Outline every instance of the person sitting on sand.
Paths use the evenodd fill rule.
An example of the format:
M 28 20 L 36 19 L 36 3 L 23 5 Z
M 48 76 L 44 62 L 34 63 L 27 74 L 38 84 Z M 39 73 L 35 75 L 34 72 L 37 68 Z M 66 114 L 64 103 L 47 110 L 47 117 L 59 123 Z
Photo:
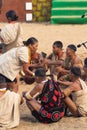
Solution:
M 81 116 L 87 116 L 87 99 L 86 101 L 87 97 L 87 87 L 85 82 L 80 78 L 81 76 L 81 69 L 78 67 L 72 67 L 70 71 L 71 75 L 72 83 L 66 88 L 61 91 L 63 91 L 65 96 L 64 99 L 64 100 L 66 104 L 69 108 L 71 112 L 73 115 L 78 117 Z M 69 97 L 71 93 L 72 97 L 72 99 Z
M 46 56 L 46 53 L 42 52 L 40 53 L 36 52 L 31 58 L 31 63 L 29 67 L 29 71 L 30 70 L 34 73 L 37 68 L 41 67 L 44 68 L 47 72 L 47 67 L 46 69 L 47 65 L 46 67 L 44 60 Z M 22 69 L 20 73 L 21 77 L 20 80 L 24 80 L 26 82 L 24 83 L 31 84 L 35 82 L 35 80 L 34 76 L 30 76 L 29 74 L 25 74 L 23 71 Z
M 52 49 L 53 47 L 53 51 L 47 58 L 46 64 L 49 66 L 50 70 L 50 74 L 54 75 L 55 77 L 56 73 L 56 67 L 57 67 L 63 64 L 64 61 L 66 57 L 66 53 L 62 51 L 64 50 L 62 49 L 63 47 L 63 43 L 60 41 L 55 41 L 53 44 Z
M 14 92 L 12 92 L 8 90 L 7 89 L 7 85 L 5 80 L 2 76 L 2 79 L 0 76 L 0 127 L 2 128 L 4 127 L 9 128 L 13 128 L 18 126 L 19 125 L 20 117 L 19 107 L 20 105 L 23 101 L 23 100 L 20 96 L 20 95 Z
M 49 79 L 49 81 L 46 77 L 46 73 L 44 69 L 42 68 L 38 68 L 35 72 L 35 79 L 36 83 L 35 87 L 30 91 L 32 92 L 25 92 L 24 91 L 23 96 L 26 100 L 26 103 L 28 107 L 31 111 L 33 116 L 40 122 L 45 123 L 50 123 L 59 121 L 64 115 L 65 109 L 65 105 L 63 101 L 62 94 L 62 93 L 59 87 L 58 86 L 57 82 L 53 81 L 55 80 Z M 38 97 L 39 99 L 37 100 L 33 97 L 37 94 L 39 94 Z
M 66 53 L 66 58 L 64 62 L 63 66 L 58 67 L 56 68 L 56 72 L 58 72 L 59 77 L 65 75 L 69 73 L 71 67 L 74 66 L 72 67 L 76 66 L 81 67 L 79 68 L 83 69 L 83 65 L 81 59 L 77 56 L 76 51 L 77 50 L 75 45 L 73 44 L 71 44 L 67 46 Z
M 86 83 L 87 85 L 87 58 L 84 59 L 84 64 L 83 69 L 82 78 Z

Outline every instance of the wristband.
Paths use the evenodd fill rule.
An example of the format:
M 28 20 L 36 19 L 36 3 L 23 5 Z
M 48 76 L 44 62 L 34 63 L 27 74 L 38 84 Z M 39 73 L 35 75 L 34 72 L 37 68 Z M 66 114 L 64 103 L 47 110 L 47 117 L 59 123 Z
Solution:
M 35 73 L 32 73 L 33 78 L 35 75 Z
M 26 99 L 30 100 L 34 97 L 31 96 L 29 92 L 28 93 L 27 92 L 25 96 L 26 98 Z

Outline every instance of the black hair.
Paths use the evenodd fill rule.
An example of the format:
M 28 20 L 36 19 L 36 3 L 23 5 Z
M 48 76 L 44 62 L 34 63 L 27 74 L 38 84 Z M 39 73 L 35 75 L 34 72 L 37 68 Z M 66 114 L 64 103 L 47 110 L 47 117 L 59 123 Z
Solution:
M 73 44 L 69 44 L 71 45 L 66 46 L 71 49 L 75 52 L 77 51 L 77 49 L 75 45 Z
M 87 58 L 85 58 L 84 61 L 85 66 L 87 66 Z
M 15 21 L 18 20 L 18 16 L 17 16 L 15 11 L 13 10 L 8 10 L 10 11 L 6 12 L 6 16 L 8 20 L 10 17 L 11 21 Z
M 5 85 L 7 85 L 6 80 L 7 79 L 3 78 L 5 77 L 0 74 L 0 89 L 8 87 Z
M 78 67 L 72 67 L 71 70 L 71 74 L 72 72 L 75 76 L 80 77 L 81 75 L 81 69 Z
M 35 75 L 36 76 L 41 77 L 45 77 L 46 75 L 46 71 L 42 68 L 38 68 L 37 70 L 36 68 Z
M 60 41 L 56 41 L 52 44 L 54 45 L 61 49 L 63 48 L 63 43 Z
M 32 45 L 36 43 L 37 42 L 39 41 L 35 38 L 34 37 L 30 37 L 27 41 L 23 41 L 23 42 L 25 46 L 29 46 L 31 44 Z

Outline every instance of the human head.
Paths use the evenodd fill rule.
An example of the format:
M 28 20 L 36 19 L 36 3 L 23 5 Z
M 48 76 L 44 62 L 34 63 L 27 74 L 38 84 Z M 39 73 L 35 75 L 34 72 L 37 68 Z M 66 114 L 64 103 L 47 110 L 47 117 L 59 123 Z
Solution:
M 83 69 L 86 77 L 87 75 L 87 58 L 85 58 L 84 61 L 84 65 Z
M 26 39 L 28 40 L 24 42 L 24 45 L 30 48 L 32 54 L 35 54 L 36 50 L 37 52 L 38 46 L 38 40 L 36 38 L 32 37 L 28 38 L 30 39 Z
M 84 61 L 84 66 L 87 67 L 87 58 L 85 58 Z
M 38 68 L 37 70 L 36 68 L 35 75 L 35 81 L 38 83 L 42 82 L 46 77 L 46 71 L 42 68 Z
M 66 54 L 69 56 L 73 55 L 77 50 L 76 46 L 73 44 L 69 44 L 71 45 L 68 45 L 66 50 Z
M 8 10 L 10 11 L 6 12 L 6 17 L 8 20 L 8 22 L 15 21 L 19 20 L 18 19 L 18 16 L 17 16 L 15 11 L 13 10 Z
M 62 51 L 63 45 L 61 41 L 55 41 L 53 44 L 53 52 L 54 54 L 58 54 L 58 51 L 59 53 L 61 49 Z
M 80 77 L 81 75 L 81 69 L 78 67 L 72 67 L 70 70 L 71 78 L 73 79 L 74 78 L 75 79 Z

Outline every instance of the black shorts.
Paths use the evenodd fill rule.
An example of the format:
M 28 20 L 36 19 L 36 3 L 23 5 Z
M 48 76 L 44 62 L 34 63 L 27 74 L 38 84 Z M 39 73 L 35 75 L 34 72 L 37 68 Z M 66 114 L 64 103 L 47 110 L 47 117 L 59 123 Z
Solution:
M 64 115 L 65 111 L 65 109 L 63 109 L 60 111 L 47 112 L 42 106 L 40 112 L 34 111 L 36 110 L 32 111 L 32 114 L 39 122 L 43 123 L 47 123 L 45 124 L 50 123 L 51 123 L 59 121 Z
M 13 82 L 17 83 L 17 79 L 16 78 L 12 81 L 6 77 L 4 75 L 0 74 L 0 84 L 1 82 L 5 83 L 8 82 L 6 83 Z
M 37 112 L 38 111 L 33 110 L 35 111 L 32 111 L 32 114 L 39 122 L 44 123 L 51 123 L 53 122 L 49 119 L 45 117 L 41 116 L 42 115 Z

